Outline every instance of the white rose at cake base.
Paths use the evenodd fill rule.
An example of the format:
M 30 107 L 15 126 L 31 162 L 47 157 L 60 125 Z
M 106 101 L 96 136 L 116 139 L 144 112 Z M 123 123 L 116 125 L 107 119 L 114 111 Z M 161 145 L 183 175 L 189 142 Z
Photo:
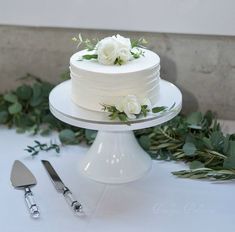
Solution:
M 141 109 L 141 105 L 137 97 L 133 95 L 129 95 L 120 99 L 119 100 L 115 106 L 118 111 L 123 112 L 126 114 L 129 119 L 135 119 L 136 117 L 135 115 L 140 113 Z

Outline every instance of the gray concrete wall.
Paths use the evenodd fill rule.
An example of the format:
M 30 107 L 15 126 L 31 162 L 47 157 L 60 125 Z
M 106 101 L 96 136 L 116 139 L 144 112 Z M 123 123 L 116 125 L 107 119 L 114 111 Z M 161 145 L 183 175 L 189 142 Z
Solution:
M 161 58 L 161 77 L 174 83 L 182 90 L 183 96 L 183 110 L 185 113 L 197 110 L 205 111 L 209 109 L 216 112 L 220 118 L 229 119 L 235 119 L 235 37 L 210 36 L 172 34 L 150 33 L 125 32 L 118 32 L 125 36 L 138 38 L 144 36 L 149 42 L 149 48 L 159 54 Z M 76 46 L 72 43 L 71 38 L 81 32 L 83 36 L 89 38 L 98 37 L 100 38 L 117 33 L 116 31 L 104 31 L 69 29 L 39 28 L 5 26 L 0 26 L 0 92 L 10 89 L 20 84 L 16 79 L 24 75 L 28 72 L 38 76 L 46 80 L 56 83 L 61 82 L 60 75 L 68 68 L 69 58 L 76 50 Z

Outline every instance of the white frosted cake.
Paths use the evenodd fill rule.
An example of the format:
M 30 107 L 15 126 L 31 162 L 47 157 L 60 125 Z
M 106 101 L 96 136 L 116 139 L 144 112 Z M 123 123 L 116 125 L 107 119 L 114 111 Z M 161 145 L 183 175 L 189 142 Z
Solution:
M 90 51 L 86 49 L 75 53 L 70 59 L 70 73 L 72 85 L 71 90 L 71 97 L 74 103 L 86 109 L 96 111 L 102 111 L 103 105 L 116 106 L 118 101 L 122 98 L 128 96 L 128 102 L 130 99 L 133 103 L 133 97 L 139 101 L 142 102 L 147 100 L 151 106 L 155 105 L 158 99 L 160 76 L 160 57 L 155 53 L 146 49 L 132 46 L 130 39 L 117 35 L 116 36 L 108 37 L 102 40 Z M 127 102 L 126 106 L 131 108 L 125 111 L 135 112 L 137 109 L 131 109 L 134 105 Z M 140 111 L 140 103 L 137 110 Z M 120 105 L 116 108 L 122 108 Z
M 149 50 L 141 48 L 137 48 L 141 55 L 137 59 L 131 58 L 125 63 L 120 65 L 116 64 L 111 64 L 107 65 L 103 64 L 96 59 L 81 59 L 85 55 L 94 54 L 94 51 L 83 50 L 76 53 L 70 58 L 70 74 L 72 83 L 71 96 L 74 103 L 86 109 L 97 111 L 102 111 L 102 105 L 115 105 L 120 98 L 130 95 L 133 95 L 140 99 L 149 99 L 153 107 L 158 99 L 160 75 L 160 59 L 157 54 Z

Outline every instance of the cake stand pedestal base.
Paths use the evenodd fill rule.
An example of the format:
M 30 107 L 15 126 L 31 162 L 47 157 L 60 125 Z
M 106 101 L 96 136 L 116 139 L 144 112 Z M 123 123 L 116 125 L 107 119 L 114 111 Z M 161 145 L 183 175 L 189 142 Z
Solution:
M 159 84 L 159 97 L 156 106 L 165 106 L 169 109 L 160 114 L 148 114 L 146 118 L 141 117 L 131 121 L 130 124 L 124 123 L 117 120 L 110 120 L 107 112 L 99 112 L 88 110 L 77 105 L 72 102 L 70 94 L 71 92 L 71 80 L 62 83 L 55 87 L 51 92 L 49 97 L 50 109 L 53 115 L 62 121 L 74 126 L 99 131 L 93 144 L 84 158 L 79 164 L 79 169 L 86 177 L 99 182 L 113 184 L 119 184 L 133 181 L 140 178 L 150 170 L 151 166 L 151 158 L 139 145 L 134 135 L 133 131 L 159 125 L 168 121 L 175 117 L 180 112 L 182 104 L 182 96 L 180 90 L 175 86 L 167 81 L 161 80 Z
M 90 178 L 99 182 L 116 184 L 129 182 L 138 179 L 144 175 L 150 170 L 151 166 L 151 159 L 149 155 L 141 148 L 136 139 L 132 131 L 99 131 L 95 140 L 93 144 L 90 148 L 88 152 L 79 165 L 79 168 L 81 172 Z

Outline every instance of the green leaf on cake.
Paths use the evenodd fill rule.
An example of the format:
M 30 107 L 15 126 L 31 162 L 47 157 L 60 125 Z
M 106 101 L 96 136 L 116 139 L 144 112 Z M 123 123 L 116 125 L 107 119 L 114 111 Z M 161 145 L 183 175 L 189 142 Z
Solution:
M 128 120 L 128 118 L 126 114 L 122 113 L 118 113 L 118 117 L 120 121 L 125 122 L 129 121 Z
M 154 113 L 158 113 L 165 110 L 167 107 L 163 106 L 159 106 L 161 107 L 156 107 L 152 108 L 152 112 Z
M 82 58 L 87 60 L 96 59 L 98 58 L 98 55 L 96 54 L 85 54 L 87 55 L 83 55 Z
M 131 39 L 131 46 L 132 48 L 137 47 L 143 47 L 149 42 L 144 38 L 142 37 L 138 39 Z

